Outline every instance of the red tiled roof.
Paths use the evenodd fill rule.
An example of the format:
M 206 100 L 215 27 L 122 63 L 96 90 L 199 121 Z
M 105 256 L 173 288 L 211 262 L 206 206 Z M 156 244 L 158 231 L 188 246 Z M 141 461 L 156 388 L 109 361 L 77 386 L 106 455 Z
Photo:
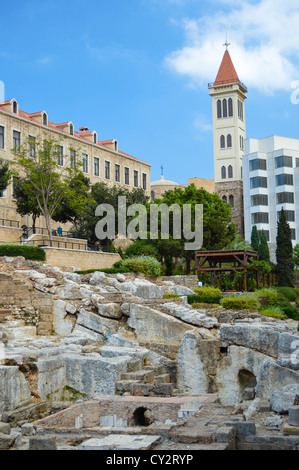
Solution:
M 218 72 L 214 85 L 220 85 L 226 83 L 232 83 L 239 82 L 239 79 L 237 73 L 235 69 L 228 50 L 226 50 L 224 54 L 223 59 Z
M 62 128 L 69 124 L 69 122 L 61 123 L 56 124 L 49 121 L 48 120 L 48 124 L 43 127 L 49 127 L 58 131 L 62 133 L 65 133 Z M 29 114 L 21 110 L 18 111 L 18 116 L 24 119 L 31 121 L 33 116 L 40 115 L 42 112 L 33 113 Z M 88 132 L 76 132 L 75 130 L 73 137 L 76 137 L 86 141 L 86 142 L 91 143 L 86 138 L 86 136 L 91 135 L 94 131 Z M 96 145 L 111 150 L 111 148 L 104 144 L 112 143 L 114 140 L 108 140 L 106 141 L 98 141 Z M 144 163 L 148 163 L 144 161 L 119 150 L 117 152 L 125 156 L 127 156 L 135 160 Z M 12 100 L 8 100 L 4 102 L 0 102 L 0 108 L 6 104 L 11 103 Z M 1 110 L 9 114 L 14 114 L 9 110 L 5 110 Z M 36 121 L 32 121 L 34 122 L 36 123 Z
M 12 100 L 6 100 L 8 101 L 0 102 L 0 106 L 1 106 L 11 103 Z

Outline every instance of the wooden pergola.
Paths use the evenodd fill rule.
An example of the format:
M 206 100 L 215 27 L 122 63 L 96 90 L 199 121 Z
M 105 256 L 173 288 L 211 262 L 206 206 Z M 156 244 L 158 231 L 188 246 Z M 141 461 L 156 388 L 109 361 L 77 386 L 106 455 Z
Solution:
M 221 274 L 225 272 L 242 272 L 244 275 L 244 290 L 248 291 L 247 272 L 251 270 L 250 267 L 251 263 L 258 260 L 258 253 L 254 251 L 245 250 L 241 250 L 200 251 L 195 253 L 195 270 L 197 275 L 200 272 L 212 272 L 215 285 L 219 274 L 220 277 L 220 286 L 221 284 Z M 259 288 L 259 272 L 256 270 L 257 287 Z

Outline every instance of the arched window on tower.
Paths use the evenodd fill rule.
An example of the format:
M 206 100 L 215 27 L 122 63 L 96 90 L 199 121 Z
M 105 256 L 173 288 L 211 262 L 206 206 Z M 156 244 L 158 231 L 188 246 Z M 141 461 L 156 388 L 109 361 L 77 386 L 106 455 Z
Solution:
M 228 134 L 227 137 L 227 147 L 230 148 L 232 147 L 232 138 L 230 134 Z
M 227 101 L 225 98 L 223 101 L 223 117 L 226 118 L 227 116 Z
M 228 103 L 228 107 L 229 117 L 232 117 L 233 115 L 233 102 L 232 98 L 229 98 Z
M 226 204 L 227 202 L 227 197 L 225 196 L 223 196 L 222 199 Z
M 226 168 L 224 165 L 221 169 L 221 177 L 222 179 L 226 179 Z
M 234 197 L 235 196 L 231 195 L 229 197 L 229 203 L 232 208 L 234 207 Z
M 222 109 L 221 100 L 218 100 L 217 103 L 217 118 L 222 118 Z
M 231 165 L 229 165 L 228 170 L 228 178 L 233 178 L 233 169 Z
M 220 147 L 221 149 L 225 148 L 225 136 L 223 135 L 221 135 L 220 140 Z

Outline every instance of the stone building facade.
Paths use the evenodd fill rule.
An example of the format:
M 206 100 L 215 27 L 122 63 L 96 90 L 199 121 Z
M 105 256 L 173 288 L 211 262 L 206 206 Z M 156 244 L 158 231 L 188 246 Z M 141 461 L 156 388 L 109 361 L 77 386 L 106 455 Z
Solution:
M 16 146 L 24 144 L 30 138 L 37 141 L 45 138 L 53 140 L 60 145 L 61 153 L 60 166 L 66 166 L 70 164 L 71 158 L 75 157 L 77 162 L 82 162 L 82 172 L 90 179 L 91 183 L 104 182 L 110 186 L 117 185 L 125 187 L 131 190 L 135 188 L 141 188 L 145 190 L 147 195 L 150 196 L 150 164 L 143 161 L 119 150 L 117 140 L 100 141 L 96 131 L 91 131 L 86 127 L 82 127 L 76 132 L 72 122 L 58 123 L 50 122 L 45 111 L 31 114 L 20 110 L 18 102 L 14 99 L 0 103 L 0 160 L 11 162 L 13 158 L 12 149 Z M 19 228 L 23 225 L 27 225 L 27 217 L 21 217 L 17 214 L 13 191 L 13 180 L 6 190 L 0 194 L 0 226 Z M 37 222 L 37 228 L 43 227 L 42 216 Z

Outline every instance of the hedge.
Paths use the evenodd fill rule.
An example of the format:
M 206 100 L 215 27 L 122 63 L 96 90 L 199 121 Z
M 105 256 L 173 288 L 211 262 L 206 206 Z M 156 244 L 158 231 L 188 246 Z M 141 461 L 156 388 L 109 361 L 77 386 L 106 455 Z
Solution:
M 197 303 L 215 304 L 219 304 L 221 299 L 221 296 L 217 296 L 199 295 L 189 295 L 187 296 L 188 300 L 188 303 L 192 305 L 192 304 Z
M 192 308 L 197 310 L 204 309 L 219 309 L 221 306 L 218 304 L 200 303 L 193 303 L 192 306 Z
M 179 299 L 179 295 L 171 293 L 167 293 L 163 295 L 163 299 Z
M 221 304 L 225 309 L 238 310 L 257 310 L 259 307 L 259 300 L 255 295 L 249 294 L 245 294 L 241 295 L 232 295 L 225 297 L 221 300 Z
M 209 296 L 221 297 L 221 290 L 217 288 L 209 287 L 197 287 L 193 289 L 196 294 L 200 296 Z
M 0 245 L 0 257 L 6 256 L 9 257 L 16 257 L 20 256 L 25 258 L 26 260 L 39 261 L 46 261 L 46 254 L 44 250 L 40 247 L 25 245 L 8 244 Z

